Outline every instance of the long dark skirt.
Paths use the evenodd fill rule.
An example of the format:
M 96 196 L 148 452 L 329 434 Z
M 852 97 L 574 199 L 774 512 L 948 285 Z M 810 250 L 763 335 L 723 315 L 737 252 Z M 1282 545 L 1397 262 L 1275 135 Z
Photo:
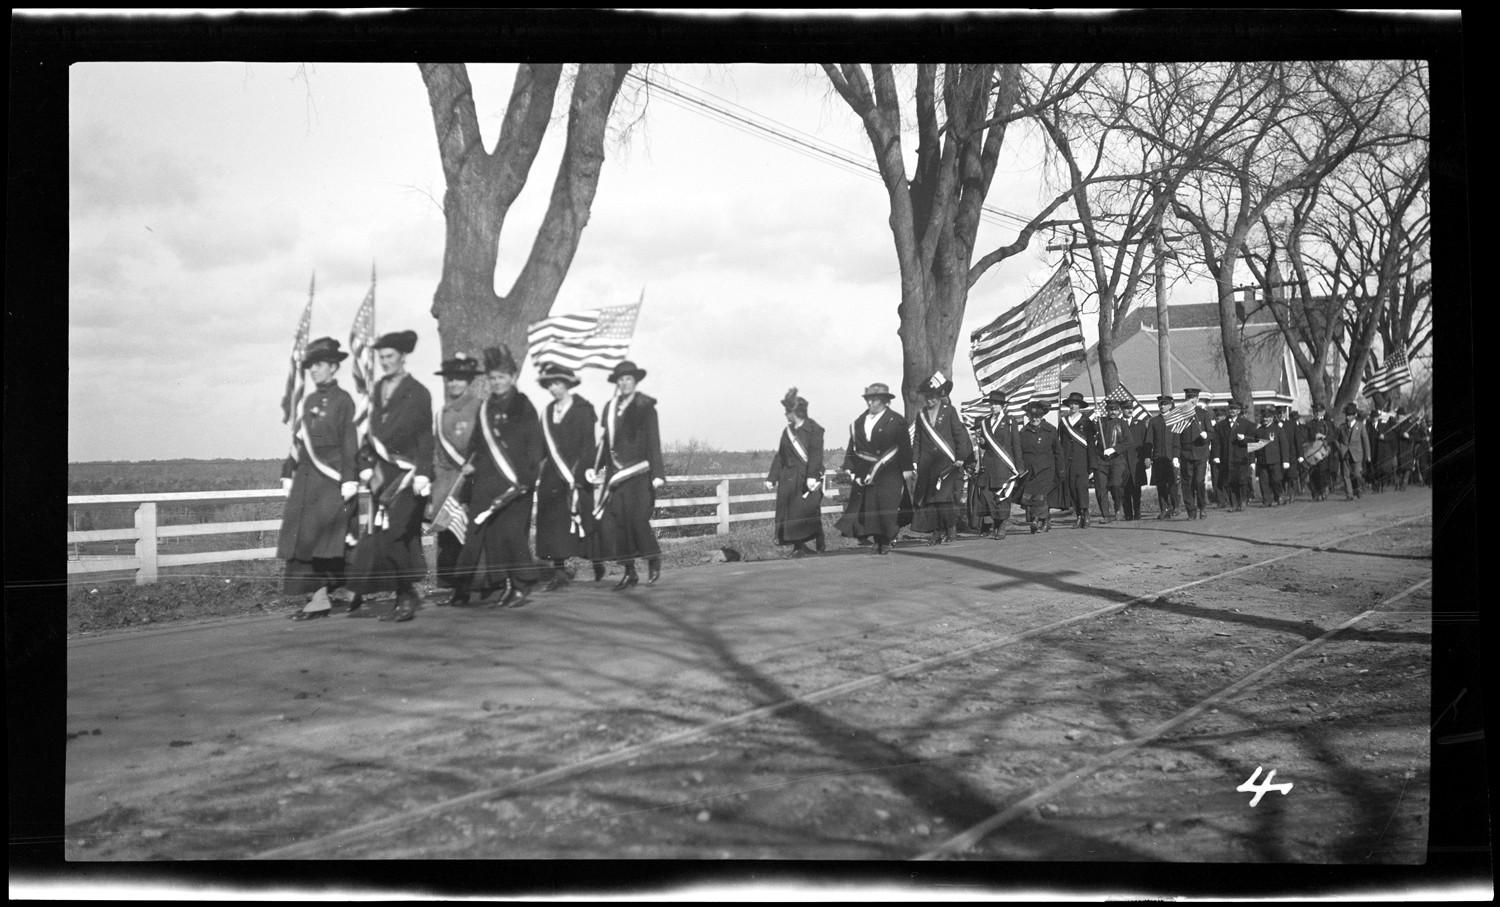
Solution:
M 1011 517 L 1012 507 L 1010 500 L 1001 498 L 999 494 L 1000 488 L 989 487 L 978 481 L 971 481 L 968 499 L 968 525 L 972 530 L 979 531 L 984 528 L 984 521 L 988 520 L 995 525 L 1005 522 Z
M 351 590 L 362 595 L 377 592 L 398 591 L 425 578 L 426 564 L 422 548 L 422 528 L 424 499 L 418 500 L 408 488 L 399 493 L 388 508 L 388 528 L 379 529 L 361 538 L 355 548 L 348 584 Z
M 344 584 L 346 562 L 342 556 L 337 558 L 315 558 L 308 560 L 288 559 L 285 563 L 282 588 L 284 595 L 291 596 L 311 594 L 324 587 L 331 591 L 340 587 Z
M 304 457 L 295 471 L 278 538 L 277 557 L 287 560 L 343 559 L 349 510 L 340 493 L 340 483 L 324 475 Z
M 818 487 L 809 492 L 803 480 L 780 480 L 777 487 L 775 526 L 777 544 L 790 545 L 815 539 L 822 531 L 821 509 L 823 497 L 822 488 Z
M 847 537 L 862 538 L 873 537 L 894 541 L 902 526 L 911 524 L 912 512 L 909 494 L 902 475 L 894 470 L 882 471 L 871 486 L 851 485 L 848 504 L 836 527 Z
M 542 484 L 537 493 L 537 519 L 536 538 L 537 556 L 545 560 L 559 561 L 574 557 L 596 560 L 600 559 L 598 526 L 593 516 L 594 496 L 592 487 L 586 486 L 580 489 L 579 508 L 583 533 L 581 537 L 573 531 L 569 488 L 566 484 L 549 482 Z
M 451 581 L 456 591 L 491 590 L 504 585 L 507 579 L 524 584 L 535 582 L 540 573 L 529 547 L 532 495 L 528 494 L 517 498 L 477 527 L 471 520 L 466 540 L 457 562 Z
M 660 557 L 661 549 L 649 521 L 654 508 L 654 492 L 649 475 L 642 474 L 626 480 L 612 490 L 599 523 L 603 558 L 610 560 Z

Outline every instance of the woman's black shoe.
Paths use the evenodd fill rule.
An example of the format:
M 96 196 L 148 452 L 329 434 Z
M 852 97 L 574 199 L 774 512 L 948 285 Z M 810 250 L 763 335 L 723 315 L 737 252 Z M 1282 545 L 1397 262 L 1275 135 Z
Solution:
M 659 580 L 661 571 L 661 563 L 659 558 L 648 559 L 648 577 L 647 584 L 650 585 L 654 584 Z

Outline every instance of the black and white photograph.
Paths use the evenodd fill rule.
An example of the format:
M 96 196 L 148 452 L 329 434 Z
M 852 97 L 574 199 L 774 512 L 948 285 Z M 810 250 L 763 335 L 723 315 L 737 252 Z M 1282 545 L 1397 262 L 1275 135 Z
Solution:
M 7 655 L 11 700 L 12 838 L 52 868 L 12 872 L 12 896 L 682 897 L 721 898 L 1492 897 L 1477 560 L 1470 204 L 1460 12 L 1136 11 L 216 11 L 89 15 L 14 10 L 7 354 Z M 20 524 L 54 544 L 23 549 Z

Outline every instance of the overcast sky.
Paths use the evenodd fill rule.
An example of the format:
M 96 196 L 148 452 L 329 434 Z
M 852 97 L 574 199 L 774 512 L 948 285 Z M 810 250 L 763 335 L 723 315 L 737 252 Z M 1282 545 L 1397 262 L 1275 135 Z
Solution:
M 442 174 L 425 87 L 412 64 L 314 64 L 304 72 L 290 63 L 79 63 L 70 75 L 69 459 L 266 458 L 284 455 L 288 439 L 279 408 L 290 344 L 314 271 L 318 282 L 312 334 L 346 340 L 374 266 L 378 267 L 377 331 L 415 330 L 420 338 L 408 368 L 439 396 L 439 347 L 430 307 L 443 259 Z M 900 389 L 899 278 L 881 183 L 739 131 L 655 96 L 629 140 L 610 148 L 587 228 L 553 314 L 644 300 L 631 357 L 649 373 L 641 389 L 659 399 L 664 442 L 697 438 L 727 450 L 772 447 L 783 424 L 779 399 L 795 384 L 834 440 L 860 409 L 863 386 L 879 381 Z M 808 65 L 681 65 L 663 70 L 671 78 L 868 159 L 868 141 L 851 112 Z M 966 357 L 967 333 L 1015 305 L 1045 280 L 1057 259 L 1039 236 L 1029 251 L 992 269 L 973 289 L 955 363 L 956 401 L 978 394 Z M 563 137 L 558 120 L 502 235 L 497 291 L 505 293 L 524 259 L 550 192 Z M 1031 216 L 1041 199 L 1041 147 L 1013 129 L 991 191 L 990 205 Z M 493 145 L 513 77 L 513 65 L 470 66 L 485 143 Z M 981 252 L 1013 239 L 1014 227 L 984 225 L 978 238 Z M 611 387 L 591 371 L 580 391 L 598 405 Z M 528 360 L 520 386 L 537 403 L 546 401 Z M 1178 288 L 1175 301 L 1204 301 L 1190 289 Z M 338 381 L 352 390 L 346 362 Z

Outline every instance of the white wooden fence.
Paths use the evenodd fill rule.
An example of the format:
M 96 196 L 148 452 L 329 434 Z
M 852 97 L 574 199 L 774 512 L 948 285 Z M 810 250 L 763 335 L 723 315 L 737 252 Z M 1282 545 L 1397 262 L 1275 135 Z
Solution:
M 276 547 L 247 548 L 174 554 L 159 552 L 159 539 L 250 532 L 278 531 L 281 519 L 177 525 L 158 525 L 158 505 L 211 502 L 227 503 L 285 500 L 285 493 L 279 489 L 260 490 L 68 496 L 69 509 L 106 505 L 136 504 L 133 528 L 68 531 L 68 545 L 110 541 L 134 541 L 134 556 L 105 556 L 70 555 L 67 566 L 68 575 L 135 570 L 137 584 L 154 584 L 162 567 L 276 558 Z M 774 492 L 730 495 L 730 481 L 764 479 L 764 473 L 667 477 L 667 485 L 716 481 L 717 493 L 713 497 L 657 498 L 657 508 L 716 505 L 715 515 L 654 519 L 650 524 L 656 528 L 714 524 L 717 534 L 728 533 L 733 522 L 773 519 L 775 510 L 733 513 L 730 505 L 775 500 Z M 825 500 L 839 495 L 839 488 L 829 486 L 830 471 L 824 474 Z M 822 507 L 823 513 L 840 513 L 840 505 Z

